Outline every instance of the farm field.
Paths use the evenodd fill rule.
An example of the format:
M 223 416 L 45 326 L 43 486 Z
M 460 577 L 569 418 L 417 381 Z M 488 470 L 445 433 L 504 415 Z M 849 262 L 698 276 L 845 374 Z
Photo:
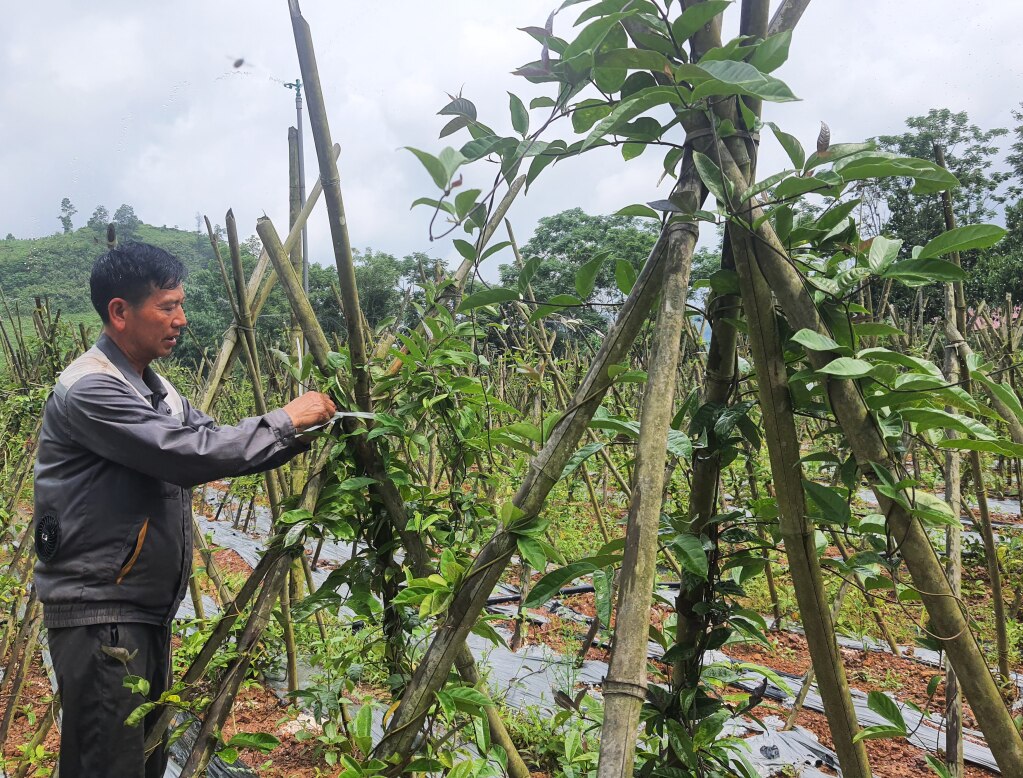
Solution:
M 354 247 L 345 208 L 344 143 L 328 122 L 331 71 L 316 67 L 317 28 L 288 3 L 318 179 L 300 184 L 298 134 L 291 133 L 290 220 L 240 224 L 233 211 L 196 220 L 196 232 L 144 224 L 127 204 L 76 229 L 67 197 L 58 235 L 0 242 L 0 774 L 20 778 L 58 774 L 62 704 L 36 579 L 77 553 L 67 517 L 36 515 L 34 477 L 45 409 L 61 372 L 104 334 L 111 345 L 148 305 L 113 296 L 102 323 L 89 307 L 92 258 L 127 253 L 134 238 L 177 254 L 189 274 L 148 293 L 181 296 L 166 316 L 190 319 L 161 341 L 156 367 L 188 402 L 153 397 L 146 423 L 177 426 L 151 453 L 158 466 L 181 467 L 181 438 L 212 440 L 229 425 L 273 430 L 274 458 L 227 457 L 232 474 L 191 488 L 93 440 L 75 444 L 181 497 L 192 574 L 179 576 L 183 600 L 170 606 L 170 685 L 156 691 L 126 647 L 103 644 L 138 707 L 124 721 L 148 752 L 169 751 L 168 775 L 513 778 L 781 778 L 1023 775 L 1023 320 L 1018 269 L 1023 243 L 1023 127 L 983 129 L 949 108 L 907 118 L 905 134 L 843 139 L 824 122 L 807 138 L 783 130 L 786 107 L 797 99 L 785 78 L 807 1 L 567 2 L 545 25 L 523 28 L 536 47 L 499 117 L 459 92 L 437 106 L 446 123 L 434 147 L 402 149 L 417 161 L 430 249 L 403 255 Z M 625 171 L 644 153 L 662 160 L 648 198 L 599 216 L 571 206 L 541 217 L 528 238 L 513 227 L 524 199 L 577 157 Z M 164 556 L 146 515 L 132 531 L 115 582 Z M 329 223 L 329 264 L 302 265 L 303 227 L 314 212 Z M 785 155 L 776 169 L 760 160 L 761 143 Z M 315 422 L 294 415 L 323 394 Z M 69 436 L 81 421 L 64 411 Z

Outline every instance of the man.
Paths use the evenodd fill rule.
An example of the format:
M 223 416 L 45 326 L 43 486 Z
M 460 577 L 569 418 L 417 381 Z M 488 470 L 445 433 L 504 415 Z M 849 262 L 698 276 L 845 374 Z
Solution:
M 336 410 L 328 396 L 313 391 L 271 413 L 222 427 L 190 405 L 149 363 L 171 353 L 187 323 L 183 308 L 185 267 L 168 252 L 146 244 L 128 242 L 97 259 L 90 278 L 91 299 L 104 324 L 97 344 L 63 371 L 45 408 L 35 473 L 35 578 L 63 708 L 59 762 L 61 778 L 150 778 L 163 775 L 167 757 L 161 747 L 146 760 L 142 744 L 156 717 L 147 717 L 144 727 L 126 727 L 123 720 L 144 700 L 122 684 L 127 673 L 148 679 L 152 699 L 168 688 L 170 625 L 186 591 L 192 562 L 191 487 L 203 482 L 275 468 L 307 448 L 295 435 L 330 419 Z

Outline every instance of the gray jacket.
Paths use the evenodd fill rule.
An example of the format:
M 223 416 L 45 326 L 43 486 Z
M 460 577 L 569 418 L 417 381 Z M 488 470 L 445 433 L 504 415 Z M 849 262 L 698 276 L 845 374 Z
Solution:
M 45 407 L 35 470 L 34 538 L 38 558 L 34 576 L 47 627 L 54 628 L 118 621 L 169 624 L 186 592 L 192 562 L 191 487 L 219 478 L 257 472 L 281 465 L 308 447 L 296 440 L 296 431 L 287 413 L 280 409 L 242 421 L 236 426 L 220 426 L 181 397 L 168 382 L 149 367 L 140 377 L 114 342 L 103 334 L 95 346 L 63 371 Z

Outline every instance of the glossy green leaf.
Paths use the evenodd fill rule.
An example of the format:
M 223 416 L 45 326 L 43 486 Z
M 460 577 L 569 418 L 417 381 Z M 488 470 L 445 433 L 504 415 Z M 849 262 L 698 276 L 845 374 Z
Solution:
M 621 554 L 613 554 L 590 557 L 568 565 L 553 571 L 545 575 L 534 585 L 526 599 L 522 603 L 524 607 L 537 607 L 556 595 L 563 586 L 581 576 L 590 574 L 597 570 L 618 565 L 621 560 Z
M 917 286 L 937 282 L 959 281 L 964 280 L 967 276 L 966 272 L 959 266 L 949 261 L 940 259 L 905 259 L 889 265 L 880 275 L 881 277 L 898 279 L 911 286 Z
M 413 153 L 419 160 L 427 170 L 436 185 L 441 189 L 446 189 L 449 179 L 444 166 L 438 158 L 426 152 L 410 147 L 404 147 Z
M 875 273 L 881 273 L 895 261 L 903 243 L 902 239 L 890 239 L 878 234 L 873 238 L 867 257 L 867 264 L 870 270 Z
M 698 31 L 715 17 L 721 13 L 731 4 L 730 0 L 705 0 L 707 1 L 689 6 L 672 22 L 671 29 L 672 37 L 679 46 L 684 45 L 692 35 Z
M 979 224 L 954 228 L 943 233 L 926 244 L 915 259 L 922 260 L 945 255 L 952 252 L 988 248 L 1000 241 L 1008 233 L 1001 227 L 990 224 Z
M 597 276 L 605 260 L 610 253 L 610 250 L 605 250 L 597 253 L 577 270 L 574 281 L 576 291 L 581 301 L 589 298 L 592 293 L 595 286 Z
M 791 339 L 808 349 L 816 351 L 835 351 L 840 352 L 848 349 L 842 346 L 830 337 L 816 332 L 812 330 L 804 328 L 795 333 Z
M 817 370 L 817 372 L 842 378 L 852 379 L 864 377 L 870 375 L 875 368 L 872 364 L 861 359 L 846 357 L 841 357 L 834 360 L 827 365 Z
M 757 46 L 749 62 L 762 73 L 769 73 L 775 70 L 787 61 L 792 35 L 791 31 L 785 31 L 768 37 Z
M 701 540 L 693 535 L 682 534 L 675 537 L 670 544 L 671 548 L 675 551 L 679 562 L 685 571 L 705 580 L 709 572 L 709 561 Z
M 805 491 L 810 498 L 822 511 L 823 517 L 828 521 L 843 525 L 848 524 L 851 518 L 850 508 L 846 498 L 838 489 L 822 485 L 804 478 L 803 485 Z
M 519 291 L 522 295 L 526 294 L 529 284 L 542 263 L 540 258 L 533 257 L 526 261 L 523 265 L 518 277 L 517 284 Z
M 729 203 L 721 171 L 717 165 L 707 156 L 699 152 L 694 152 L 693 156 L 695 165 L 701 179 L 712 195 L 720 202 L 725 204 Z
M 805 152 L 801 144 L 794 136 L 783 131 L 773 122 L 766 123 L 772 130 L 776 138 L 786 153 L 796 169 L 802 169 L 805 162 Z
M 513 129 L 518 133 L 524 137 L 528 134 L 529 124 L 529 117 L 528 112 L 520 98 L 513 93 L 509 92 L 509 107 Z
M 605 117 L 597 122 L 581 145 L 580 151 L 584 151 L 606 135 L 613 131 L 616 127 L 634 118 L 659 105 L 670 104 L 681 105 L 682 99 L 677 88 L 657 86 L 647 88 L 622 101 Z
M 653 209 L 646 205 L 640 204 L 633 204 L 620 209 L 613 215 L 636 217 L 660 219 L 660 215 Z
M 268 753 L 281 744 L 281 741 L 275 736 L 271 734 L 262 732 L 251 733 L 247 732 L 239 732 L 232 736 L 226 745 L 237 749 L 254 749 L 264 753 Z
M 631 291 L 637 279 L 637 273 L 632 264 L 623 259 L 617 259 L 615 269 L 615 278 L 616 286 L 622 294 L 627 296 Z
M 457 310 L 459 312 L 465 312 L 477 308 L 489 305 L 498 304 L 514 301 L 520 298 L 518 290 L 497 287 L 480 291 L 470 295 L 463 299 Z
M 872 151 L 867 153 L 855 155 L 836 163 L 833 168 L 847 182 L 876 178 L 895 177 L 906 177 L 914 179 L 913 194 L 930 194 L 957 187 L 959 182 L 953 174 L 929 161 L 908 157 L 902 157 L 888 152 Z

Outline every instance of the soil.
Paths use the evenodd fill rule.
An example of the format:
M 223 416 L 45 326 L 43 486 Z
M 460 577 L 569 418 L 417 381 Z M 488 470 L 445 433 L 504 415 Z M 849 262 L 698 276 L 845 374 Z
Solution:
M 21 753 L 20 746 L 28 742 L 35 735 L 53 697 L 53 691 L 48 677 L 42 664 L 41 656 L 37 653 L 30 666 L 18 703 L 18 710 L 14 717 L 7 737 L 2 746 L 2 754 L 5 761 L 4 770 L 9 776 L 16 772 Z M 59 745 L 59 735 L 56 725 L 51 727 L 42 745 L 47 755 L 36 764 L 51 770 L 56 766 L 56 755 Z M 0 711 L 6 711 L 9 699 L 9 690 L 5 690 L 4 694 L 0 696 Z
M 876 739 L 864 741 L 875 778 L 919 778 L 933 775 L 925 760 L 925 752 L 902 739 Z M 812 732 L 826 746 L 833 749 L 833 744 L 826 718 L 823 714 L 811 711 L 802 710 L 797 718 L 796 723 Z M 966 765 L 963 778 L 984 778 L 998 774 L 982 768 Z M 789 711 L 769 703 L 758 708 L 758 715 L 774 714 L 784 718 Z
M 282 743 L 268 754 L 252 749 L 239 750 L 240 760 L 261 775 L 289 778 L 307 778 L 331 774 L 321 754 L 316 747 L 314 739 L 301 742 L 293 738 L 296 731 L 315 726 L 297 719 L 297 714 L 286 702 L 282 702 L 274 693 L 257 684 L 249 684 L 239 692 L 231 713 L 224 725 L 222 735 L 225 742 L 239 732 L 274 734 Z

